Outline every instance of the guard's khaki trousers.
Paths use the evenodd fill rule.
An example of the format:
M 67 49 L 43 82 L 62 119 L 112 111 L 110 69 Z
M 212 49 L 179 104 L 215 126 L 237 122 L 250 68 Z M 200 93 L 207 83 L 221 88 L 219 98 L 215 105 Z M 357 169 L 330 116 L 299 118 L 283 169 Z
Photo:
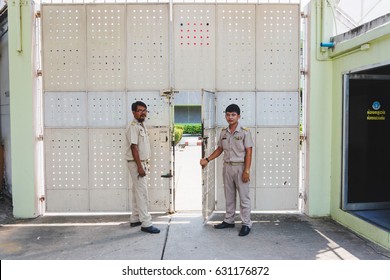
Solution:
M 242 176 L 244 169 L 244 165 L 234 165 L 224 164 L 223 169 L 223 174 L 224 188 L 226 203 L 226 212 L 224 221 L 230 224 L 234 223 L 235 218 L 236 202 L 236 192 L 240 193 L 239 194 L 240 202 L 240 213 L 242 224 L 251 228 L 252 224 L 250 216 L 251 210 L 251 203 L 249 189 L 250 182 L 244 183 L 242 180 Z
M 148 211 L 148 188 L 147 190 L 148 175 L 142 177 L 139 176 L 138 171 L 137 165 L 135 161 L 128 161 L 128 168 L 131 176 L 132 182 L 132 213 L 130 217 L 130 222 L 132 223 L 140 221 L 142 223 L 141 227 L 148 227 L 152 225 L 151 216 Z M 148 174 L 149 170 L 148 164 L 146 162 L 142 162 L 145 171 Z

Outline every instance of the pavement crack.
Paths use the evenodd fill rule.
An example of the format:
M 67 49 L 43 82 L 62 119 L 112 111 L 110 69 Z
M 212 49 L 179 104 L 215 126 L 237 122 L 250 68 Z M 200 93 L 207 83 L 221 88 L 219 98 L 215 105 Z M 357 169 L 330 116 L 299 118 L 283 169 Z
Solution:
M 161 257 L 160 260 L 163 260 L 164 258 L 165 250 L 167 243 L 171 222 L 172 216 L 170 215 L 168 222 L 167 228 L 165 236 L 164 245 L 162 251 Z

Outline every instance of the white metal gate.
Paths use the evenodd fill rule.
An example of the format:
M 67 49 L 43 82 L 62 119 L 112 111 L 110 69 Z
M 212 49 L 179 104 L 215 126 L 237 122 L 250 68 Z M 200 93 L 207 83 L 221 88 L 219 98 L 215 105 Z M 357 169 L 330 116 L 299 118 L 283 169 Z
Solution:
M 150 211 L 167 211 L 172 203 L 170 179 L 160 177 L 170 172 L 172 162 L 165 159 L 171 158 L 170 102 L 161 92 L 175 90 L 199 91 L 205 87 L 215 92 L 216 98 L 207 92 L 203 106 L 210 106 L 208 98 L 216 99 L 215 129 L 212 125 L 205 132 L 209 140 L 215 144 L 219 129 L 226 124 L 222 113 L 228 104 L 236 102 L 242 109 L 241 123 L 249 127 L 256 142 L 252 172 L 251 196 L 254 210 L 292 210 L 298 208 L 298 150 L 299 124 L 298 120 L 299 60 L 299 4 L 173 4 L 171 16 L 169 4 L 125 4 L 77 4 L 43 5 L 42 11 L 45 148 L 45 183 L 47 211 L 55 212 L 106 211 L 126 211 L 130 209 L 129 177 L 124 160 L 124 132 L 127 122 L 132 120 L 130 105 L 135 100 L 143 100 L 149 107 L 148 126 L 151 134 L 153 161 L 150 179 Z M 217 170 L 207 176 L 210 183 L 216 182 L 217 209 L 224 209 L 221 164 L 217 162 Z M 206 217 L 212 210 L 215 200 L 210 195 L 204 211 Z M 205 192 L 212 193 L 209 187 Z
M 167 5 L 78 5 L 66 4 L 64 5 L 44 5 L 42 10 L 44 91 L 45 147 L 45 173 L 46 207 L 48 212 L 129 211 L 131 199 L 130 178 L 124 158 L 125 146 L 125 130 L 127 123 L 133 119 L 131 104 L 137 100 L 144 101 L 148 106 L 149 115 L 146 123 L 149 129 L 152 152 L 151 171 L 149 183 L 150 211 L 169 211 L 171 200 L 171 178 L 160 177 L 171 172 L 170 149 L 171 138 L 170 131 L 170 103 L 168 98 L 160 95 L 160 91 L 169 87 L 169 49 L 168 36 L 169 10 Z

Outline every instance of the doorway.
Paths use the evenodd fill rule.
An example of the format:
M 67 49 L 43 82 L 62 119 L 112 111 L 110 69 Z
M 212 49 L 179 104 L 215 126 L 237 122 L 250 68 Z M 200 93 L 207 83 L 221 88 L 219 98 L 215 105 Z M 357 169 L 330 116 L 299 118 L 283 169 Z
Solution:
M 178 104 L 174 106 L 174 117 L 175 129 L 181 129 L 182 133 L 180 141 L 175 146 L 175 211 L 200 211 L 202 207 L 201 168 L 199 162 L 201 155 L 201 142 L 200 138 L 201 134 L 201 106 L 198 104 Z M 177 103 L 179 103 L 180 98 L 176 98 Z
M 343 209 L 363 219 L 389 230 L 390 226 L 390 190 L 388 186 L 388 174 L 390 170 L 387 162 L 390 155 L 390 120 L 386 113 L 390 104 L 390 97 L 388 90 L 390 83 L 390 66 L 386 65 L 344 75 L 344 108 L 343 165 Z

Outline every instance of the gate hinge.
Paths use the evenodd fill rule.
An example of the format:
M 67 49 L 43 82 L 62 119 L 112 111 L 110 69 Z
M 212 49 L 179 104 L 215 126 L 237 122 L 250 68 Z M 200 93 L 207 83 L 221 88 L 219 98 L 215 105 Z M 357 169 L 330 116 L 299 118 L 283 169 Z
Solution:
M 44 137 L 43 134 L 39 134 L 41 135 L 38 135 L 37 140 L 39 141 L 43 141 Z
M 42 76 L 43 73 L 41 69 L 39 69 L 36 71 L 36 75 L 39 77 Z
M 39 10 L 35 12 L 35 18 L 41 18 L 41 12 Z

